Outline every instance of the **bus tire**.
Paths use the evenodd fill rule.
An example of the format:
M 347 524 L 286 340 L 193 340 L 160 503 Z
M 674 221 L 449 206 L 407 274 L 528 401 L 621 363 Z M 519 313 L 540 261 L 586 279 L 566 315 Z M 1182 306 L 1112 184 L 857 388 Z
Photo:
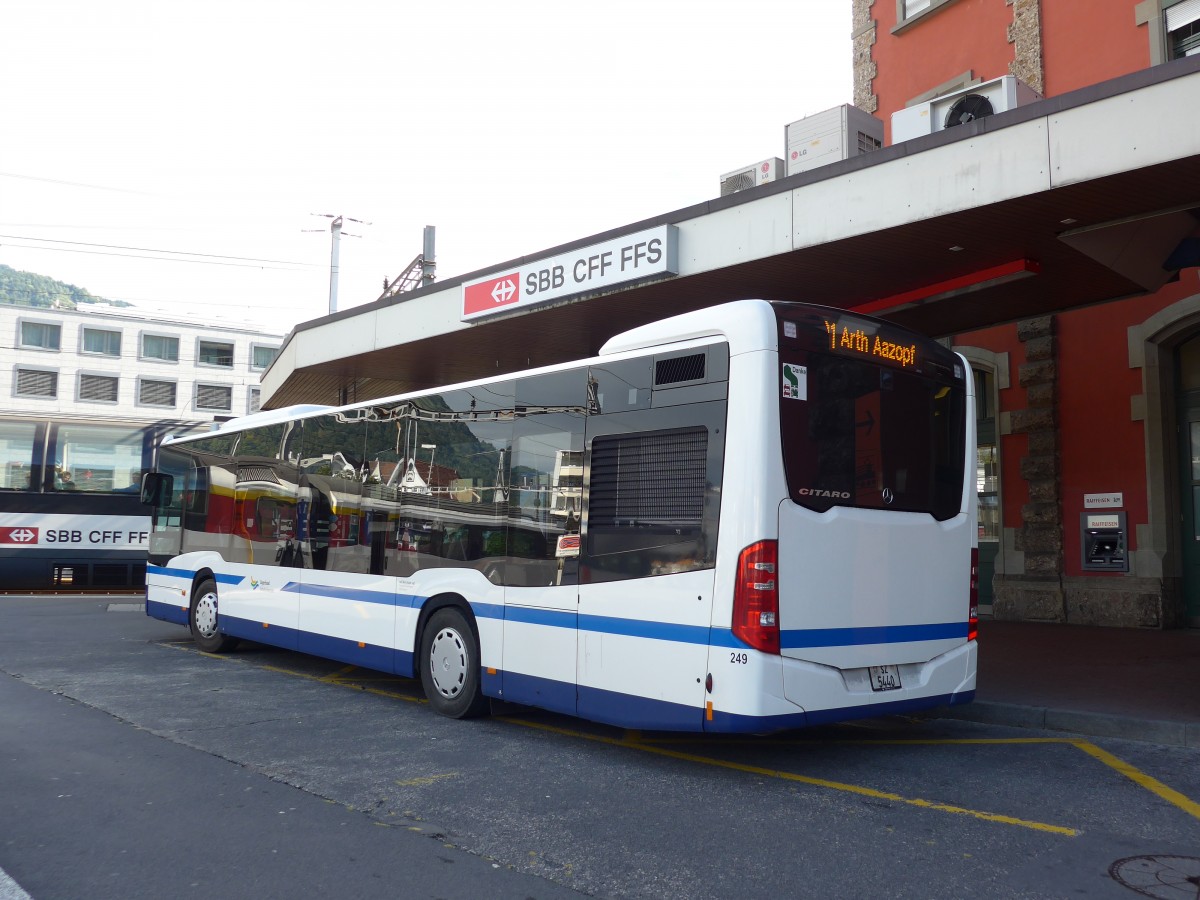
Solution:
M 422 633 L 419 662 L 421 683 L 430 705 L 440 714 L 457 719 L 482 716 L 488 710 L 488 703 L 481 690 L 478 643 L 473 630 L 461 611 L 451 606 L 439 610 L 431 615 Z
M 209 653 L 221 653 L 230 651 L 237 646 L 240 640 L 221 633 L 219 629 L 217 585 L 213 579 L 207 578 L 199 583 L 193 593 L 189 614 L 189 628 L 193 639 L 200 650 Z

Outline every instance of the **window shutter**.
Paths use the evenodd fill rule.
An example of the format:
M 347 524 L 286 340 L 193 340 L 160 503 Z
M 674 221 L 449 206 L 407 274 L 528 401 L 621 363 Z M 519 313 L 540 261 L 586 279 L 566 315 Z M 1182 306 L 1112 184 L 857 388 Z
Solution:
M 25 396 L 33 396 L 53 398 L 57 396 L 57 372 L 19 369 L 17 373 L 17 394 Z
M 118 398 L 118 387 L 119 381 L 117 377 L 81 374 L 79 386 L 79 399 L 85 401 L 108 402 L 116 402 Z

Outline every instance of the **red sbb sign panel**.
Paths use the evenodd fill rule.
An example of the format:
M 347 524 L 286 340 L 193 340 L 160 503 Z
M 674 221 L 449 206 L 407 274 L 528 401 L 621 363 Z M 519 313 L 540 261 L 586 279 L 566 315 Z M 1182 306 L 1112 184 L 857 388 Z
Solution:
M 516 304 L 520 301 L 520 271 L 514 272 L 466 287 L 464 291 L 464 305 L 463 314 L 467 316 Z
M 27 526 L 17 526 L 15 527 L 0 527 L 0 544 L 24 544 L 37 545 L 39 538 L 39 529 Z

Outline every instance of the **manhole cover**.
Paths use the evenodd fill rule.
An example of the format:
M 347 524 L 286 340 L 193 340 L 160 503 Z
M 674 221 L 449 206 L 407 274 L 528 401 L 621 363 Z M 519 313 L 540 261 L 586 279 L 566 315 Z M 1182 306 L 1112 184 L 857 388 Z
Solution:
M 1118 883 L 1146 896 L 1168 900 L 1179 900 L 1200 898 L 1200 858 L 1195 857 L 1160 855 L 1149 855 L 1124 858 L 1113 863 L 1109 869 L 1110 876 Z

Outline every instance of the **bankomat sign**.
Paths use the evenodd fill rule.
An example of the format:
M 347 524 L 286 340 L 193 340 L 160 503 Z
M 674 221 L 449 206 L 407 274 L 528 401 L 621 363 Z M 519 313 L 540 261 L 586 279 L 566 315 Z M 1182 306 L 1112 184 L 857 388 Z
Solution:
M 678 274 L 677 227 L 672 225 L 664 225 L 534 262 L 464 284 L 462 292 L 462 320 L 466 321 L 603 288 L 640 281 L 656 276 Z

